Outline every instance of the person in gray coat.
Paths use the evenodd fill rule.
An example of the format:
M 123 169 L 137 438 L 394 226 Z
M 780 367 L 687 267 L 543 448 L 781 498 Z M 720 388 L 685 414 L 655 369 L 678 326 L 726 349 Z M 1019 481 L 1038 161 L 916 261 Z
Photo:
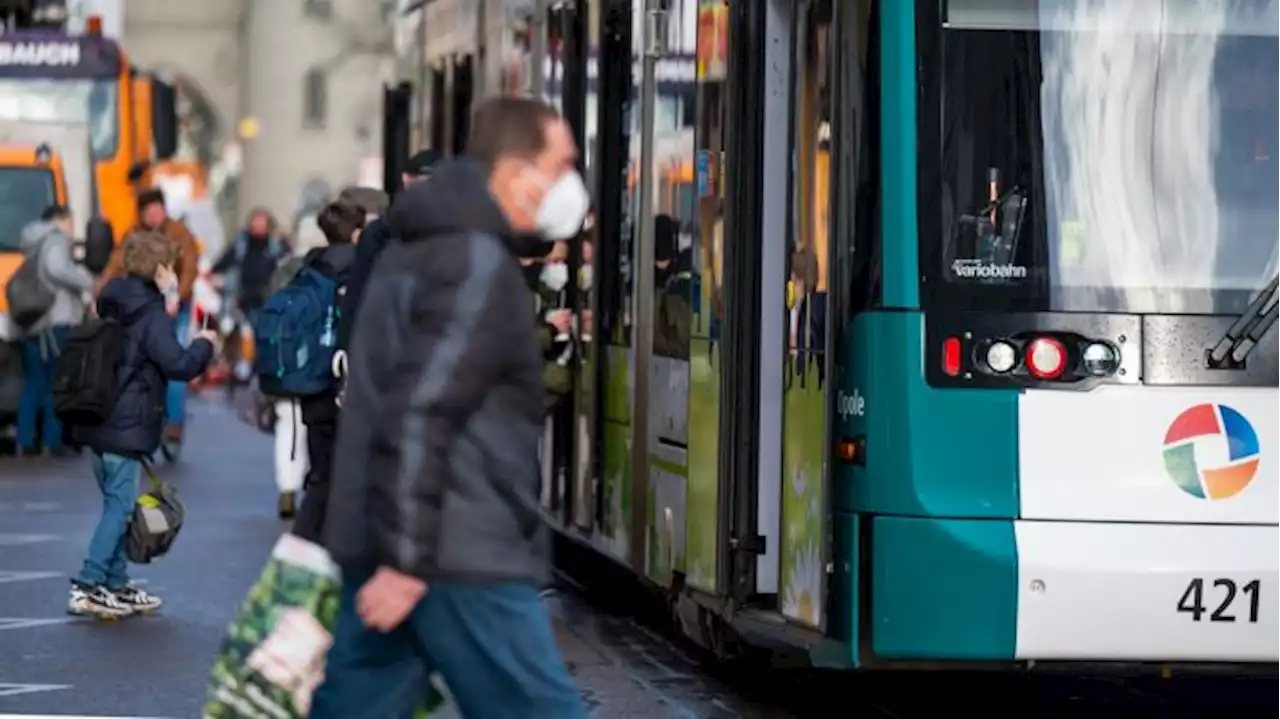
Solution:
M 20 452 L 25 456 L 39 454 L 41 442 L 55 457 L 71 454 L 62 443 L 62 428 L 54 413 L 51 380 L 59 352 L 71 328 L 84 320 L 85 299 L 93 288 L 94 280 L 91 274 L 74 260 L 72 252 L 73 217 L 65 206 L 51 206 L 44 211 L 40 221 L 28 225 L 22 233 L 20 247 L 26 261 L 36 262 L 40 279 L 54 294 L 54 302 L 46 314 L 27 330 L 22 342 L 22 352 L 24 381 L 17 420 L 17 436 Z

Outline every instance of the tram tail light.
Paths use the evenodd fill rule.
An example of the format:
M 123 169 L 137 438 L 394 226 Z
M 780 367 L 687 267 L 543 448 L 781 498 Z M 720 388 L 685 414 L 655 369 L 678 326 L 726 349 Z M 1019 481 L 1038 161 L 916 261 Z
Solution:
M 962 363 L 961 343 L 960 339 L 956 337 L 948 337 L 943 343 L 942 370 L 948 376 L 954 377 L 960 375 Z
M 846 437 L 837 441 L 835 449 L 835 454 L 840 461 L 865 466 L 865 437 L 850 438 Z
M 1025 361 L 1028 372 L 1037 379 L 1056 379 L 1063 374 L 1067 366 L 1067 352 L 1063 343 L 1058 340 L 1047 337 L 1040 337 L 1030 342 L 1027 346 L 1025 352 Z

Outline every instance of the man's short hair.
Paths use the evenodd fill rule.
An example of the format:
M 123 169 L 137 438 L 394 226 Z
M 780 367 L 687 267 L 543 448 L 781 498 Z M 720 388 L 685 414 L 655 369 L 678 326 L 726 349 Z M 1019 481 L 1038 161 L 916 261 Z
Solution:
M 429 177 L 444 159 L 441 153 L 433 149 L 425 149 L 416 153 L 407 160 L 403 173 L 418 178 Z
M 317 216 L 316 223 L 331 245 L 350 243 L 355 232 L 364 228 L 366 216 L 365 210 L 352 202 L 340 199 L 325 206 Z
M 384 215 L 390 203 L 389 198 L 385 192 L 372 187 L 350 186 L 342 190 L 338 197 L 338 201 L 345 202 L 359 206 L 365 213 L 380 216 Z
M 516 96 L 501 96 L 485 100 L 478 105 L 473 115 L 466 155 L 491 166 L 503 157 L 517 157 L 530 159 L 542 152 L 547 146 L 546 132 L 549 124 L 559 119 L 559 113 L 547 103 L 533 98 Z
M 167 202 L 163 189 L 155 187 L 140 191 L 137 198 L 137 207 L 139 211 L 143 210 L 150 205 L 158 203 L 163 205 Z
M 160 265 L 173 265 L 176 260 L 176 253 L 173 244 L 161 232 L 150 230 L 142 230 L 131 233 L 125 240 L 123 246 L 123 266 L 126 273 L 133 276 L 148 278 L 152 278 Z
M 45 208 L 41 215 L 41 220 L 45 222 L 50 222 L 68 219 L 71 215 L 70 211 L 66 206 L 58 204 L 54 204 Z

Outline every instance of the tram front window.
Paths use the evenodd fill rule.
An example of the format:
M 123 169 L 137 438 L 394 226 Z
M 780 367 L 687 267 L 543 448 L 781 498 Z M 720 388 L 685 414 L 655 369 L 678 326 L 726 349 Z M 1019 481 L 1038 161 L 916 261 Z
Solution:
M 1277 0 L 948 0 L 938 11 L 921 2 L 922 24 L 921 62 L 927 88 L 921 103 L 921 250 L 927 301 L 953 308 L 1156 313 L 1235 313 L 1244 309 L 1251 295 L 1275 274 L 1277 261 Z

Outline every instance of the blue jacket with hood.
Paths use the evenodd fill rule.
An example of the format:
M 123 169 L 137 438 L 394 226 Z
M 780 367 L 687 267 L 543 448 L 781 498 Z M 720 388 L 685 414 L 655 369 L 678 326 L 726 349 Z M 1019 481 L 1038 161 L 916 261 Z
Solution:
M 213 356 L 213 347 L 207 340 L 197 339 L 184 349 L 176 339 L 174 320 L 167 314 L 163 295 L 153 281 L 133 276 L 118 277 L 108 283 L 99 296 L 97 304 L 99 317 L 120 322 L 126 334 L 125 350 L 117 375 L 119 386 L 118 400 L 110 416 L 99 425 L 71 427 L 71 441 L 100 453 L 109 453 L 138 458 L 151 454 L 159 447 L 165 412 L 165 389 L 168 381 L 188 381 L 200 375 Z

